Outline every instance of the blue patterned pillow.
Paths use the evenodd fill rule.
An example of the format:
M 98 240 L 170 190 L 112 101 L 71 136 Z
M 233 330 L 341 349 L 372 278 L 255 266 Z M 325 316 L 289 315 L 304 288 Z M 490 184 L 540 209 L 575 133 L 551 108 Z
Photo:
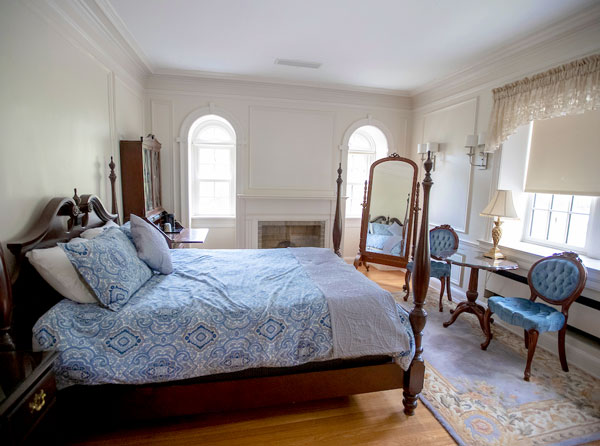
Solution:
M 145 263 L 138 258 L 136 248 L 120 229 L 115 228 L 107 230 L 93 239 L 85 242 L 64 244 L 59 244 L 71 262 L 94 292 L 101 303 L 116 312 L 123 307 L 137 290 L 152 276 L 151 271 Z
M 385 235 L 389 236 L 394 235 L 389 230 L 389 225 L 378 223 L 372 223 L 372 225 L 373 233 L 379 235 Z
M 129 220 L 128 222 L 122 225 L 119 229 L 127 236 L 129 240 L 133 243 L 133 236 L 131 230 L 131 225 Z

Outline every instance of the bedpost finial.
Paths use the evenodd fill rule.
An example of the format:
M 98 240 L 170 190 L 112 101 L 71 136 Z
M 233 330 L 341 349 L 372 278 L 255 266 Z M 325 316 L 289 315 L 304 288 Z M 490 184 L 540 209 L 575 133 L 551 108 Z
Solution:
M 77 207 L 78 206 L 79 206 L 81 202 L 81 198 L 79 197 L 77 193 L 77 189 L 75 187 L 74 189 L 74 194 L 73 199 Z
M 342 169 L 342 165 L 340 161 L 339 166 L 337 170 L 338 176 L 338 177 L 336 181 L 338 185 L 342 184 L 343 180 L 342 179 L 342 174 L 343 170 Z

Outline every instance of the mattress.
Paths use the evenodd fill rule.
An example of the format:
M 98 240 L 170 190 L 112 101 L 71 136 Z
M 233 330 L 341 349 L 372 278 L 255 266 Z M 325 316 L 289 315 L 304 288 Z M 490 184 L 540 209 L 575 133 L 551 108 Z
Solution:
M 120 311 L 116 312 L 94 304 L 79 304 L 66 299 L 59 302 L 38 320 L 33 329 L 34 350 L 57 350 L 61 352 L 54 367 L 59 389 L 77 384 L 141 384 L 182 380 L 258 368 L 292 367 L 319 361 L 385 354 L 393 357 L 406 370 L 414 354 L 414 339 L 407 314 L 389 294 L 327 250 L 308 248 L 266 250 L 215 250 L 185 249 L 172 251 L 174 274 L 153 276 Z

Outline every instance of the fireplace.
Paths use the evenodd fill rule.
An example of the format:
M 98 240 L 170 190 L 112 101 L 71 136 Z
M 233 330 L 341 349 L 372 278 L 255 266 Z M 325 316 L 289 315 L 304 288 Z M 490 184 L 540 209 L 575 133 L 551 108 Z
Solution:
M 325 221 L 258 221 L 258 248 L 263 249 L 295 247 L 325 247 Z

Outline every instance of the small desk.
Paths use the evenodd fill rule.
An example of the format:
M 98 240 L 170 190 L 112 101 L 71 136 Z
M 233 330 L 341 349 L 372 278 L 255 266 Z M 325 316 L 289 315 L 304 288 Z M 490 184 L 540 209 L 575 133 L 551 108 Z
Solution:
M 209 228 L 186 228 L 178 233 L 165 233 L 171 241 L 171 247 L 175 249 L 179 247 L 182 244 L 187 244 L 204 243 L 205 240 L 209 231 Z
M 476 303 L 478 295 L 478 274 L 480 269 L 489 271 L 510 270 L 514 270 L 518 268 L 518 264 L 508 260 L 499 260 L 489 259 L 479 255 L 459 253 L 464 256 L 464 260 L 458 260 L 446 258 L 447 262 L 454 265 L 468 267 L 471 269 L 469 281 L 468 291 L 466 292 L 467 300 L 459 303 L 454 311 L 450 311 L 452 315 L 449 321 L 442 323 L 446 328 L 453 324 L 459 315 L 464 312 L 475 314 L 478 319 L 482 329 L 485 335 L 483 319 L 485 311 L 484 307 Z

